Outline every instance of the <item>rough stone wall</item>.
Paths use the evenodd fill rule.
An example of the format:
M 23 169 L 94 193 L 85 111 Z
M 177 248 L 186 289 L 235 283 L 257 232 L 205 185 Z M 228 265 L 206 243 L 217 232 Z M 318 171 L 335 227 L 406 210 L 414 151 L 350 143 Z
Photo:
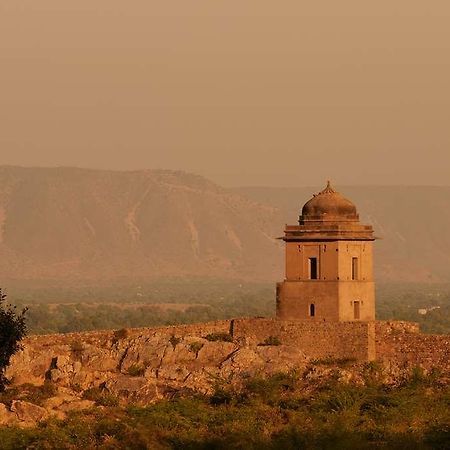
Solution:
M 377 359 L 392 373 L 405 373 L 415 367 L 421 367 L 427 370 L 438 368 L 450 374 L 450 336 L 421 335 L 416 324 L 401 322 L 332 322 L 282 321 L 275 319 L 236 319 L 231 321 L 224 321 L 202 324 L 150 328 L 128 329 L 124 332 L 105 331 L 59 335 L 34 336 L 24 340 L 24 350 L 15 355 L 6 375 L 17 385 L 25 383 L 41 384 L 47 379 L 63 387 L 80 386 L 85 389 L 105 384 L 113 391 L 144 392 L 147 388 L 154 395 L 154 386 L 164 390 L 169 386 L 179 388 L 207 389 L 218 379 L 224 379 L 246 373 L 268 373 L 302 367 L 310 360 L 328 358 L 337 359 L 348 358 L 363 362 Z M 232 341 L 221 338 L 217 341 L 208 340 L 207 336 L 213 333 L 231 333 Z M 142 372 L 138 377 L 129 370 L 138 367 Z M 270 338 L 278 338 L 279 342 L 273 339 L 270 345 L 260 345 Z M 139 381 L 143 386 L 134 386 Z
M 72 383 L 87 385 L 86 379 L 99 380 L 109 372 L 121 371 L 126 355 L 132 351 L 127 348 L 142 345 L 142 349 L 138 352 L 141 356 L 142 364 L 144 359 L 152 360 L 153 355 L 142 356 L 150 352 L 154 346 L 172 346 L 171 341 L 172 336 L 181 341 L 186 341 L 187 345 L 198 340 L 205 342 L 204 337 L 212 333 L 229 333 L 230 321 L 218 321 L 210 323 L 162 327 L 127 329 L 123 335 L 115 330 L 110 330 L 89 332 L 30 336 L 23 341 L 23 350 L 13 357 L 11 366 L 7 370 L 6 376 L 14 379 L 15 384 L 30 383 L 40 384 L 47 378 L 52 378 L 52 371 L 63 366 L 74 365 L 65 371 L 71 371 Z
M 156 333 L 164 335 L 180 337 L 187 336 L 195 336 L 199 337 L 214 333 L 228 333 L 230 330 L 230 321 L 226 320 L 205 323 L 184 325 L 178 325 L 159 327 L 137 328 L 127 328 L 126 331 L 128 337 L 148 336 Z M 41 335 L 36 335 L 28 337 L 24 340 L 24 344 L 33 343 L 38 343 L 44 346 L 63 345 L 73 342 L 81 341 L 85 343 L 101 343 L 101 341 L 114 339 L 114 336 L 117 330 L 102 330 L 95 331 L 72 333 Z
M 245 374 L 267 374 L 306 367 L 308 359 L 299 347 L 279 346 L 257 346 L 229 339 L 230 321 L 203 324 L 155 328 L 133 329 L 118 333 L 110 332 L 78 333 L 59 335 L 36 336 L 25 340 L 23 350 L 14 356 L 6 374 L 14 385 L 32 384 L 41 385 L 47 380 L 62 388 L 74 390 L 79 392 L 92 388 L 100 388 L 126 399 L 147 404 L 174 389 L 191 389 L 201 392 L 211 392 L 218 380 L 239 380 Z M 227 333 L 216 340 L 207 339 L 210 333 Z
M 339 282 L 327 281 L 328 282 L 316 281 L 285 281 L 279 285 L 277 300 L 277 317 L 281 320 L 308 320 L 315 323 L 325 320 L 339 322 L 339 304 L 338 300 L 339 290 Z M 315 317 L 309 317 L 311 304 L 315 304 Z
M 359 361 L 368 361 L 375 358 L 375 326 L 373 322 L 322 322 L 300 321 L 282 321 L 274 319 L 234 319 L 231 328 L 234 339 L 244 339 L 252 345 L 263 344 L 266 339 L 272 336 L 278 338 L 283 345 L 295 346 L 302 350 L 308 357 L 320 359 L 328 357 L 337 358 L 353 358 Z
M 376 351 L 377 359 L 386 365 L 392 368 L 397 367 L 401 369 L 411 369 L 415 367 L 420 367 L 428 371 L 437 368 L 445 372 L 450 371 L 450 335 L 429 335 L 419 333 L 419 328 L 417 324 L 404 322 L 376 322 Z

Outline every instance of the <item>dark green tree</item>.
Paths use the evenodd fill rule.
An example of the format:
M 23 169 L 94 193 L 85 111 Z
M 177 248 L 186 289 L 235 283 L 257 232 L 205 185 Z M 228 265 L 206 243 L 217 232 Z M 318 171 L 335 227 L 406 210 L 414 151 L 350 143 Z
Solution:
M 27 332 L 26 321 L 25 315 L 28 308 L 23 308 L 21 312 L 17 312 L 17 308 L 7 303 L 7 296 L 0 287 L 0 392 L 4 391 L 8 382 L 5 373 L 6 369 L 10 363 L 11 357 L 22 348 L 21 343 Z

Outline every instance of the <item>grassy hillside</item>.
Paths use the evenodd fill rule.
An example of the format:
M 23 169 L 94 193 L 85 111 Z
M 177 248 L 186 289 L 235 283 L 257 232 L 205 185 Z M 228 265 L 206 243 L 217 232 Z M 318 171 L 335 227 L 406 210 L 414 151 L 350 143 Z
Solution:
M 448 449 L 450 434 L 450 390 L 438 373 L 426 375 L 417 369 L 395 386 L 385 386 L 378 380 L 379 370 L 376 364 L 367 364 L 362 370 L 363 383 L 359 385 L 336 379 L 343 368 L 321 368 L 318 361 L 303 373 L 275 374 L 270 378 L 249 377 L 240 389 L 232 389 L 224 385 L 218 385 L 214 393 L 207 395 L 192 394 L 188 391 L 146 407 L 120 406 L 117 398 L 99 390 L 92 390 L 86 397 L 96 402 L 96 406 L 88 410 L 71 413 L 66 420 L 51 419 L 31 429 L 0 428 L 0 438 L 3 450 L 38 449 L 121 449 L 134 450 L 157 449 L 225 449 L 283 450 L 296 449 L 410 449 L 417 450 Z M 32 402 L 44 401 L 48 388 L 43 387 L 41 392 L 29 388 Z M 15 393 L 7 392 L 0 400 L 7 403 Z M 317 370 L 329 372 L 317 380 L 314 375 Z

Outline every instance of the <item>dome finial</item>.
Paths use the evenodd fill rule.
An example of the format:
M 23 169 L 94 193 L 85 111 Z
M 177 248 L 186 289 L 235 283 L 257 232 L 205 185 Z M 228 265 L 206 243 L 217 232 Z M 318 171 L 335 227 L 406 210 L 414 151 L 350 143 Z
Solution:
M 332 188 L 330 180 L 327 180 L 327 185 L 325 189 L 320 193 L 323 194 L 327 194 L 336 193 L 336 191 Z

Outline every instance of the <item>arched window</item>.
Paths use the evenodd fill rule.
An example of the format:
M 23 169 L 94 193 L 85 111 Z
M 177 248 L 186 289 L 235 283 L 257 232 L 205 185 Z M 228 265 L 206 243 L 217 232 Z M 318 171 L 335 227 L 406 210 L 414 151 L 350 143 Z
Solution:
M 315 315 L 315 304 L 310 304 L 309 311 L 309 313 L 310 317 L 314 317 Z

